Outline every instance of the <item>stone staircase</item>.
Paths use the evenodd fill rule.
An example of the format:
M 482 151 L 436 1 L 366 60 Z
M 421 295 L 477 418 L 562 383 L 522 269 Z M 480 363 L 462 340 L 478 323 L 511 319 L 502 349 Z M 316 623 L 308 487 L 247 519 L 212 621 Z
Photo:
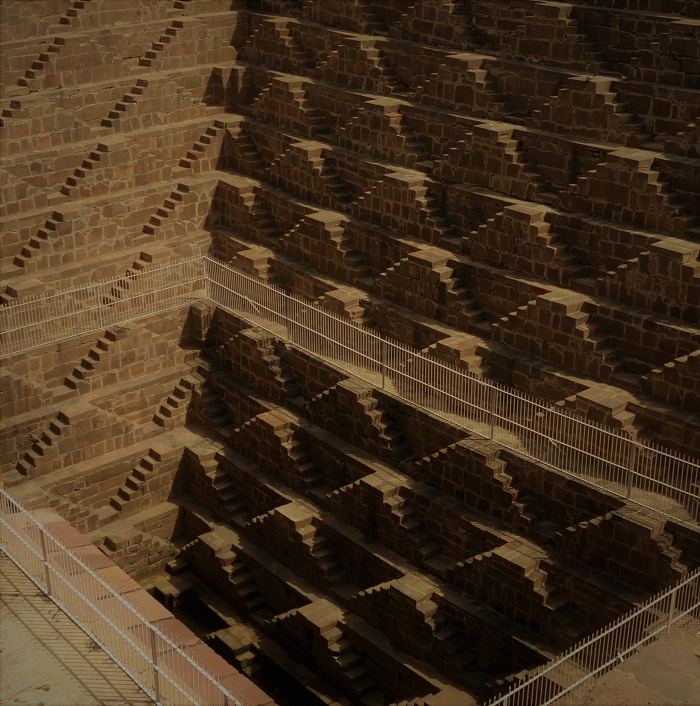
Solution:
M 406 5 L 405 10 L 389 31 L 389 36 L 412 42 L 429 43 L 433 40 L 429 38 L 437 35 L 450 46 L 457 48 L 470 49 L 481 44 L 478 36 L 473 30 L 470 10 L 463 2 L 446 0 L 442 2 L 410 2 Z
M 221 467 L 220 458 L 201 460 L 200 465 L 213 491 L 215 501 L 221 508 L 221 519 L 226 522 L 230 522 L 231 518 L 240 515 L 246 511 L 246 505 L 237 491 L 237 484 L 235 478 Z
M 328 591 L 332 591 L 344 584 L 352 583 L 349 575 L 343 567 L 339 557 L 338 548 L 309 520 L 308 524 L 297 529 L 302 542 L 306 547 Z
M 158 426 L 168 430 L 184 425 L 188 405 L 192 397 L 194 391 L 201 388 L 202 381 L 193 376 L 184 376 L 160 406 L 158 410 L 154 415 L 152 421 Z
M 305 87 L 304 79 L 287 76 L 273 76 L 269 84 L 260 91 L 251 104 L 250 111 L 253 118 L 262 121 L 268 120 L 282 128 L 289 129 L 315 140 L 317 139 L 329 141 L 331 139 L 330 128 L 322 111 L 315 107 Z
M 272 246 L 277 244 L 282 234 L 280 226 L 268 208 L 267 195 L 256 183 L 245 184 L 246 189 L 240 189 L 236 192 L 243 208 L 247 211 L 248 217 L 246 225 L 249 229 L 250 236 L 254 241 L 266 246 Z
M 343 265 L 348 269 L 347 275 L 344 279 L 351 284 L 354 284 L 370 275 L 370 270 L 366 263 L 366 259 L 359 251 L 356 247 L 351 237 L 348 233 L 344 223 L 335 226 L 331 225 L 327 228 L 329 240 L 341 256 Z
M 700 216 L 693 213 L 690 207 L 673 187 L 672 183 L 656 168 L 653 154 L 640 150 L 625 148 L 607 154 L 606 159 L 594 169 L 590 169 L 578 177 L 575 184 L 571 184 L 562 202 L 566 209 L 590 214 L 594 216 L 651 230 L 662 231 L 674 236 L 696 239 L 700 231 Z
M 430 160 L 431 154 L 419 139 L 418 133 L 411 129 L 402 115 L 398 113 L 390 116 L 389 124 L 389 128 L 395 132 L 400 141 L 400 145 L 397 157 L 396 162 L 409 168 L 422 169 L 429 172 L 432 167 Z M 430 204 L 431 210 L 439 209 L 437 202 L 434 198 Z M 404 158 L 401 153 L 406 155 Z M 435 214 L 431 217 L 436 218 Z
M 127 270 L 123 278 L 113 283 L 108 292 L 100 297 L 101 304 L 106 305 L 114 304 L 128 298 L 134 284 L 138 286 L 139 282 L 138 273 L 148 268 L 153 263 L 150 254 L 141 252 L 140 257 L 133 261 L 131 268 Z
M 395 458 L 408 456 L 411 452 L 410 448 L 406 442 L 406 435 L 388 416 L 387 411 L 381 405 L 379 401 L 373 394 L 373 388 L 366 388 L 359 391 L 356 398 L 356 403 L 362 415 L 368 422 L 367 426 L 368 436 L 372 437 L 380 444 L 388 449 Z
M 527 625 L 531 621 L 543 621 L 548 625 L 543 632 L 566 644 L 582 638 L 590 631 L 590 625 L 596 621 L 567 596 L 548 571 L 543 557 L 535 556 L 538 552 L 517 543 L 507 544 L 459 563 L 456 567 L 456 572 L 467 571 L 466 575 L 471 577 L 464 586 L 465 591 L 490 604 L 498 611 L 511 615 L 514 611 L 514 606 L 530 604 L 530 610 L 524 609 L 517 619 Z M 503 584 L 511 585 L 514 595 L 507 599 L 499 587 L 491 593 L 487 588 L 490 581 L 496 577 L 503 578 Z M 581 579 L 573 573 L 569 578 Z
M 535 499 L 527 495 L 525 490 L 519 486 L 516 478 L 508 472 L 507 462 L 500 458 L 500 450 L 494 446 L 484 451 L 485 468 L 493 474 L 493 478 L 497 485 L 511 497 L 510 505 L 514 513 L 513 519 L 516 525 L 526 528 L 535 526 L 542 520 L 542 512 Z
M 442 614 L 438 613 L 433 619 L 434 629 L 433 635 L 436 655 L 439 660 L 447 662 L 450 668 L 458 673 L 465 672 L 475 659 L 473 648 L 466 640 L 461 632 Z
M 300 481 L 297 489 L 304 491 L 308 491 L 323 485 L 325 481 L 325 477 L 314 461 L 307 444 L 299 440 L 291 429 L 286 429 L 280 437 L 280 442 L 281 446 L 285 451 L 286 455 L 292 463 L 294 476 Z
M 608 61 L 604 52 L 600 51 L 597 44 L 591 41 L 583 29 L 581 20 L 573 16 L 564 17 L 571 6 L 564 5 L 558 23 L 565 28 L 563 42 L 570 46 L 570 59 L 567 64 L 570 68 L 585 71 L 605 73 L 614 69 L 612 62 Z
M 431 244 L 435 245 L 454 236 L 454 230 L 449 221 L 441 204 L 431 191 L 436 184 L 419 171 L 402 169 L 391 172 L 387 171 L 359 196 L 351 208 L 353 214 L 358 218 L 405 234 Z M 416 212 L 416 216 L 408 221 L 405 216 L 406 211 L 396 212 L 388 212 L 382 202 L 386 199 L 393 202 L 398 199 L 410 205 L 410 209 Z M 398 197 L 398 191 L 404 192 Z
M 211 430 L 217 438 L 226 441 L 230 439 L 233 431 L 233 422 L 227 407 L 220 394 L 216 388 L 209 382 L 205 382 L 200 391 L 198 396 L 197 405 L 199 409 L 199 414 L 205 421 L 207 428 Z
M 347 183 L 340 175 L 332 158 L 326 157 L 318 156 L 311 159 L 312 173 L 319 177 L 324 186 L 321 198 L 321 205 L 328 207 L 335 207 L 339 210 L 344 210 L 344 206 L 353 201 L 353 195 Z
M 15 467 L 18 473 L 22 476 L 30 478 L 34 476 L 34 472 L 38 463 L 49 456 L 54 457 L 58 454 L 56 447 L 59 441 L 71 431 L 70 421 L 63 413 L 59 412 L 56 417 L 39 436 L 34 435 L 30 448 L 22 455 Z
M 234 560 L 230 563 L 226 563 L 230 558 L 225 554 L 221 557 L 224 570 L 228 575 L 230 584 L 234 587 L 234 591 L 236 595 L 242 602 L 249 614 L 254 614 L 266 609 L 266 602 L 255 581 L 252 574 L 248 568 L 243 562 Z
M 485 66 L 485 56 L 476 54 L 465 54 L 451 55 L 447 54 L 445 63 L 440 65 L 437 70 L 425 75 L 421 83 L 416 85 L 409 98 L 414 102 L 452 111 L 458 110 L 474 117 L 503 120 L 511 116 L 512 110 L 504 97 L 497 81 Z M 470 91 L 463 90 L 468 86 Z
M 293 30 L 293 26 L 288 22 L 285 26 L 277 25 L 277 35 L 288 49 L 291 55 L 295 65 L 303 70 L 313 70 L 316 64 L 315 60 L 305 47 L 299 38 L 298 33 Z
M 310 73 L 316 68 L 316 61 L 304 45 L 295 29 L 295 25 L 287 17 L 263 17 L 259 25 L 254 27 L 251 34 L 244 44 L 239 54 L 239 59 L 264 64 L 270 62 L 275 69 L 292 73 L 305 75 Z M 286 51 L 283 55 L 266 51 L 266 43 L 273 43 L 276 49 L 280 46 Z
M 108 508 L 117 513 L 123 513 L 127 507 L 131 509 L 135 508 L 135 503 L 143 493 L 145 484 L 153 477 L 159 464 L 163 459 L 162 455 L 152 448 L 143 456 L 114 496 L 110 500 L 107 507 L 101 515 L 104 522 L 106 513 L 110 512 Z
M 374 292 L 379 295 L 401 306 L 405 306 L 417 312 L 434 318 L 466 332 L 484 320 L 484 311 L 470 288 L 464 286 L 455 269 L 450 265 L 451 253 L 441 248 L 429 247 L 417 250 L 385 270 L 374 280 Z
M 23 118 L 28 118 L 28 111 L 22 107 L 21 101 L 14 99 L 0 109 L 0 127 L 6 127 L 8 120 Z
M 302 388 L 298 383 L 291 369 L 276 352 L 276 345 L 279 345 L 278 340 L 271 336 L 264 335 L 262 336 L 256 336 L 255 345 L 264 362 L 274 375 L 274 380 L 281 388 L 283 398 L 287 399 L 295 397 L 301 394 Z
M 100 522 L 100 513 L 93 508 L 86 506 L 79 502 L 74 502 L 62 496 L 60 497 L 49 493 L 49 507 L 58 513 L 62 518 L 68 522 L 80 532 L 89 532 L 97 528 Z
M 418 510 L 413 504 L 401 497 L 400 490 L 396 494 L 385 499 L 384 503 L 390 507 L 392 515 L 397 518 L 398 523 L 405 533 L 405 545 L 408 551 L 408 557 L 411 562 L 421 566 L 428 560 L 442 553 L 442 547 L 435 539 L 434 535 L 427 529 L 425 523 L 421 517 Z
M 378 140 L 368 146 L 371 155 L 410 169 L 420 169 L 427 172 L 432 168 L 432 162 L 429 161 L 430 153 L 419 139 L 417 133 L 411 129 L 401 110 L 402 103 L 394 99 L 388 97 L 369 100 L 351 114 L 344 125 L 339 126 L 335 142 L 339 146 L 350 151 L 358 151 L 365 149 L 366 135 L 367 131 L 376 132 Z
M 314 139 L 320 139 L 326 141 L 331 141 L 332 137 L 330 128 L 324 115 L 314 104 L 307 91 L 302 90 L 295 93 L 294 99 L 297 104 L 302 115 L 310 137 Z
M 269 181 L 276 187 L 290 192 L 300 198 L 318 203 L 322 206 L 344 211 L 343 205 L 354 200 L 347 184 L 338 173 L 333 159 L 324 155 L 325 144 L 308 140 L 300 140 L 289 146 L 273 160 L 269 167 Z
M 504 136 L 498 140 L 503 143 L 505 148 L 505 155 L 510 156 L 513 164 L 518 166 L 519 174 L 518 186 L 511 190 L 513 196 L 531 201 L 547 200 L 551 188 L 536 169 L 525 150 L 521 148 L 518 140 Z
M 220 141 L 226 126 L 222 121 L 215 120 L 212 125 L 208 126 L 203 134 L 196 140 L 183 158 L 179 162 L 180 167 L 192 170 L 194 170 L 198 162 L 206 153 L 210 146 Z M 218 149 L 215 156 L 218 156 Z
M 123 137 L 119 136 L 105 137 L 99 142 L 94 150 L 90 151 L 87 158 L 83 160 L 80 167 L 75 169 L 73 175 L 66 178 L 64 185 L 60 188 L 60 193 L 72 200 L 98 195 L 99 182 L 105 179 L 106 170 L 114 166 L 114 162 L 119 164 L 123 154 L 128 148 Z
M 138 66 L 145 67 L 154 68 L 154 63 L 160 58 L 162 54 L 185 26 L 182 19 L 172 19 L 157 42 L 152 42 L 151 48 L 145 52 L 143 56 L 138 59 Z
M 461 279 L 450 277 L 443 281 L 445 286 L 444 295 L 445 306 L 447 310 L 444 319 L 446 323 L 460 330 L 469 331 L 481 327 L 485 320 L 485 313 L 472 289 L 463 285 Z
M 149 84 L 149 79 L 145 77 L 140 77 L 114 106 L 107 116 L 101 120 L 101 127 L 115 128 L 123 116 L 125 114 L 132 109 L 132 108 L 144 94 L 144 90 L 148 88 Z
M 233 139 L 233 145 L 229 145 L 230 153 L 227 158 L 237 170 L 253 178 L 265 180 L 267 172 L 267 164 L 260 153 L 254 139 L 242 125 Z
M 326 271 L 345 282 L 355 284 L 369 276 L 370 272 L 364 257 L 355 246 L 352 237 L 348 234 L 347 221 L 339 214 L 333 211 L 318 211 L 305 216 L 283 235 L 280 251 L 289 257 L 294 257 Z M 324 295 L 318 299 L 324 299 Z
M 630 147 L 639 147 L 652 141 L 652 135 L 648 133 L 645 124 L 636 113 L 632 112 L 628 104 L 613 87 L 614 80 L 605 76 L 589 76 L 588 78 L 576 77 L 570 78 L 549 100 L 542 103 L 541 107 L 532 111 L 532 123 L 541 129 L 567 133 L 571 130 L 571 124 L 565 119 L 572 109 L 587 110 L 606 116 L 605 125 L 594 124 L 588 128 L 577 126 L 577 134 L 595 139 L 621 143 Z
M 501 456 L 501 452 L 498 446 L 490 442 L 481 442 L 468 439 L 459 441 L 422 458 L 414 463 L 414 472 L 417 478 L 428 483 L 431 466 L 442 460 L 449 461 L 451 450 L 464 445 L 468 450 L 469 455 L 479 458 L 479 465 L 483 466 L 484 481 L 505 494 L 501 499 L 496 498 L 496 503 L 492 510 L 492 515 L 495 511 L 503 519 L 528 534 L 533 534 L 551 523 L 543 520 L 544 514 L 534 497 L 529 496 L 516 477 L 508 471 L 508 464 Z M 464 501 L 469 504 L 467 497 Z
M 610 336 L 598 332 L 599 327 L 591 321 L 591 315 L 584 310 L 585 297 L 573 292 L 558 291 L 540 296 L 491 325 L 494 339 L 544 358 L 555 364 L 561 364 L 563 360 L 554 346 L 542 345 L 541 341 L 546 340 L 555 325 L 555 316 L 560 322 L 557 329 L 569 340 L 567 348 L 570 358 L 570 368 L 604 379 L 610 379 L 623 373 L 627 366 Z
M 14 258 L 13 263 L 16 267 L 21 268 L 26 272 L 33 271 L 35 267 L 32 262 L 32 258 L 37 258 L 40 253 L 41 249 L 48 241 L 57 237 L 70 234 L 72 228 L 71 217 L 64 211 L 55 210 L 46 220 L 43 225 L 21 250 L 19 255 Z
M 508 119 L 512 110 L 502 91 L 498 82 L 487 69 L 481 68 L 475 68 L 470 71 L 474 78 L 474 83 L 477 88 L 475 108 L 473 114 L 478 117 L 484 117 L 492 119 Z
M 482 343 L 479 338 L 465 335 L 453 340 L 452 338 L 444 339 L 421 350 L 422 354 L 432 358 L 436 358 L 474 375 L 483 377 L 488 375 L 489 367 L 484 355 L 481 354 Z
M 635 513 L 636 522 L 648 529 L 650 540 L 658 546 L 658 551 L 662 562 L 667 565 L 679 582 L 688 575 L 689 569 L 681 560 L 683 551 L 674 545 L 675 538 L 668 526 L 668 520 L 645 510 L 641 509 Z
M 568 287 L 588 274 L 588 268 L 579 262 L 579 252 L 563 239 L 562 234 L 554 231 L 552 225 L 547 219 L 547 212 L 543 207 L 517 205 L 508 207 L 490 218 L 468 237 L 462 240 L 461 249 L 472 256 L 494 265 L 530 273 L 561 285 Z M 506 238 L 509 242 L 507 248 L 503 242 Z
M 371 46 L 365 47 L 363 52 L 366 61 L 372 67 L 370 74 L 376 72 L 381 83 L 381 95 L 404 98 L 408 96 L 408 88 L 400 79 L 394 67 L 390 65 L 387 59 L 383 54 L 380 48 L 376 46 Z
M 232 431 L 231 444 L 253 462 L 271 465 L 270 470 L 286 484 L 305 494 L 310 489 L 318 485 L 322 491 L 324 478 L 317 467 L 303 436 L 299 436 L 299 424 L 304 422 L 298 416 L 294 422 L 290 414 L 285 414 L 273 409 L 259 414 Z
M 86 7 L 90 7 L 93 0 L 74 0 L 71 5 L 62 16 L 58 19 L 58 27 L 54 28 L 56 32 L 61 31 L 65 31 L 66 27 L 72 25 L 73 19 L 79 16 Z
M 90 384 L 86 381 L 95 370 L 97 365 L 102 361 L 109 357 L 110 346 L 126 337 L 127 332 L 118 327 L 113 327 L 106 330 L 104 334 L 99 338 L 94 346 L 90 348 L 86 356 L 82 358 L 79 364 L 64 379 L 63 384 L 70 389 L 77 390 L 81 392 L 85 392 L 90 390 Z
M 450 223 L 443 208 L 436 198 L 431 194 L 428 185 L 424 183 L 423 185 L 412 187 L 411 191 L 415 194 L 417 207 L 420 209 L 419 222 L 425 225 L 427 232 L 421 233 L 421 238 L 437 246 L 442 242 L 449 239 L 454 236 L 454 228 Z
M 532 583 L 532 590 L 547 609 L 552 611 L 552 620 L 558 623 L 558 628 L 572 641 L 579 639 L 589 631 L 590 621 L 583 611 L 579 608 L 563 594 L 560 588 L 543 567 L 541 561 L 536 561 L 530 566 L 524 568 L 524 577 Z
M 239 604 L 248 614 L 253 615 L 262 611 L 266 611 L 266 602 L 257 585 L 249 568 L 241 559 L 230 542 L 224 542 L 220 546 L 215 538 L 213 544 L 206 542 L 207 535 L 203 535 L 183 546 L 178 555 L 196 567 L 192 560 L 199 546 L 206 545 L 205 556 L 211 555 L 211 561 L 217 568 L 225 582 L 227 592 L 231 595 L 235 603 Z
M 355 4 L 360 12 L 362 26 L 361 33 L 369 35 L 381 35 L 386 34 L 388 28 L 380 16 L 376 11 L 375 4 L 372 0 L 356 0 Z
M 544 251 L 542 260 L 545 267 L 543 271 L 545 278 L 567 287 L 575 285 L 577 281 L 587 276 L 589 270 L 586 266 L 580 263 L 580 256 L 576 249 L 564 241 L 561 233 L 553 232 L 550 223 L 543 219 L 535 225 L 538 231 L 535 237 L 535 245 Z M 535 274 L 539 274 L 539 269 L 535 263 Z
M 364 706 L 379 706 L 384 704 L 384 697 L 375 679 L 364 665 L 362 657 L 349 637 L 339 624 L 322 634 L 328 643 L 328 648 L 333 659 L 340 671 L 340 678 L 347 683 L 358 702 Z
M 176 185 L 169 195 L 150 217 L 148 223 L 144 224 L 142 231 L 145 235 L 152 236 L 157 236 L 160 228 L 168 221 L 174 221 L 177 217 L 178 211 L 185 203 L 194 185 L 184 180 Z
M 342 287 L 335 290 L 329 290 L 315 301 L 321 307 L 348 319 L 352 324 L 371 330 L 374 322 L 373 317 L 362 304 L 364 294 L 362 290 L 349 287 Z M 368 276 L 356 279 L 356 284 L 367 286 Z M 363 272 L 364 268 L 358 271 Z
M 47 69 L 53 61 L 55 64 L 56 55 L 65 44 L 67 40 L 62 35 L 54 38 L 52 42 L 46 46 L 46 49 L 39 54 L 37 58 L 25 72 L 24 76 L 18 79 L 17 85 L 28 89 L 30 93 L 39 91 L 47 87 L 42 79 L 47 73 Z
M 640 420 L 635 412 L 629 408 L 634 400 L 630 393 L 611 390 L 609 386 L 600 384 L 591 387 L 576 394 L 556 402 L 557 405 L 586 418 L 601 422 L 614 428 L 618 429 L 628 437 L 638 442 L 652 441 L 647 424 Z

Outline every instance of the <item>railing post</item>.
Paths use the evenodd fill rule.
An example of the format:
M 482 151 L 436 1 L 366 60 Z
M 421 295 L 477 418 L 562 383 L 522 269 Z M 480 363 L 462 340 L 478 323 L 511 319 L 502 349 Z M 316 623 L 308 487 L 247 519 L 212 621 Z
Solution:
M 46 592 L 48 596 L 52 596 L 51 576 L 51 572 L 46 544 L 46 536 L 43 530 L 40 530 L 40 543 L 42 554 L 45 571 L 46 581 Z
M 161 703 L 160 685 L 160 681 L 158 669 L 157 650 L 157 643 L 155 631 L 151 628 L 150 632 L 151 638 L 151 646 L 153 667 L 154 683 L 154 691 L 156 703 Z
M 386 360 L 387 346 L 386 341 L 379 337 L 380 349 L 380 360 L 381 382 L 381 389 L 384 390 L 386 389 Z
M 208 274 L 208 260 L 206 256 L 203 256 L 202 259 L 203 274 L 204 284 L 204 294 L 206 299 L 211 299 L 210 284 L 210 280 Z
M 290 298 L 287 294 L 283 294 L 284 298 L 284 312 L 285 322 L 287 333 L 287 341 L 291 343 L 291 324 L 289 312 L 289 306 Z
M 99 330 L 103 327 L 102 320 L 100 298 L 99 294 L 100 288 L 99 284 L 94 286 L 95 298 L 95 303 L 96 305 L 95 312 L 96 325 Z
M 673 616 L 675 608 L 677 589 L 672 592 L 670 597 L 669 610 L 668 620 L 666 632 L 669 633 L 671 630 L 673 622 Z
M 627 499 L 631 498 L 635 465 L 636 465 L 637 449 L 636 443 L 631 442 L 631 448 L 629 456 L 627 473 L 626 494 Z
M 494 440 L 495 432 L 496 419 L 495 406 L 495 400 L 496 390 L 495 386 L 491 385 L 489 392 L 489 399 L 490 427 L 490 432 L 489 436 L 490 440 Z

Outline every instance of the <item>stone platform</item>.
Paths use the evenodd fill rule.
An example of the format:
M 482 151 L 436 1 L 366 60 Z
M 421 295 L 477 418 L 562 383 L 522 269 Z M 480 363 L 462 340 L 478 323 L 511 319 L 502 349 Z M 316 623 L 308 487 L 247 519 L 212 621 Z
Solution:
M 102 704 L 148 706 L 154 703 L 108 656 L 19 570 L 4 553 L 0 553 L 0 703 L 8 705 L 39 706 L 67 706 L 74 703 L 83 706 L 97 706 Z

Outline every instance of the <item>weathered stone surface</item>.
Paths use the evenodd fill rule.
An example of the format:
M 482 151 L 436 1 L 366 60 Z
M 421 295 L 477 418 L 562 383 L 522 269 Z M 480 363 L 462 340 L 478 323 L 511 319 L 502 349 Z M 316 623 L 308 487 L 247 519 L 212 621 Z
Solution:
M 180 257 L 213 254 L 266 283 L 320 304 L 345 326 L 362 325 L 471 375 L 486 376 L 543 399 L 535 439 L 522 437 L 522 455 L 470 434 L 451 421 L 440 390 L 425 391 L 427 411 L 333 365 L 346 355 L 326 341 L 327 361 L 204 301 L 4 358 L 0 381 L 0 466 L 4 483 L 32 508 L 52 507 L 89 537 L 102 553 L 62 523 L 58 530 L 92 566 L 141 600 L 164 626 L 171 619 L 106 557 L 141 581 L 171 570 L 186 588 L 166 594 L 174 601 L 215 590 L 233 606 L 259 650 L 245 657 L 249 669 L 271 654 L 306 689 L 330 702 L 442 704 L 484 702 L 502 680 L 534 666 L 700 565 L 698 531 L 531 460 L 531 449 L 557 463 L 565 451 L 547 440 L 562 409 L 615 428 L 623 435 L 694 455 L 700 447 L 700 193 L 698 12 L 687 3 L 566 3 L 420 0 L 408 5 L 398 0 L 185 0 L 162 2 L 8 0 L 2 5 L 0 76 L 2 303 L 113 278 L 117 283 L 97 306 L 115 309 L 139 273 L 162 285 L 157 269 Z M 270 700 L 178 627 L 183 641 L 250 704 Z M 603 481 L 624 495 L 628 481 L 629 447 L 621 444 Z M 418 363 L 408 355 L 393 383 L 396 393 L 413 384 Z M 698 515 L 697 488 L 690 486 L 681 512 Z M 644 471 L 666 483 L 658 468 Z

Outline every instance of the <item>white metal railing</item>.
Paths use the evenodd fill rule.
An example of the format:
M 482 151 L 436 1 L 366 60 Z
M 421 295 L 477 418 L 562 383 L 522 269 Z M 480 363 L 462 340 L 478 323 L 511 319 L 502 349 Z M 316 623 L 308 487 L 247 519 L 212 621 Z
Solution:
M 0 548 L 38 587 L 103 649 L 156 703 L 171 706 L 200 704 L 204 706 L 246 706 L 246 700 L 230 692 L 183 650 L 160 628 L 152 624 L 124 597 L 92 570 L 0 486 Z
M 198 256 L 159 266 L 150 267 L 145 270 L 133 270 L 122 276 L 83 287 L 21 299 L 17 302 L 0 307 L 0 349 L 5 356 L 94 331 L 135 319 L 172 309 L 202 297 L 205 289 L 202 257 Z
M 425 353 L 382 336 L 212 258 L 198 257 L 146 270 L 81 289 L 40 296 L 0 308 L 0 346 L 6 355 L 169 309 L 206 297 L 222 308 L 312 354 L 325 358 L 340 368 L 404 400 L 421 407 L 469 431 L 623 497 L 677 519 L 697 523 L 700 519 L 700 462 L 692 458 L 628 438 L 623 433 L 504 385 L 497 384 L 450 366 Z
M 673 629 L 687 628 L 697 630 L 700 626 L 700 568 L 672 588 L 658 594 L 640 607 L 632 610 L 544 665 L 533 670 L 523 679 L 510 687 L 508 691 L 489 700 L 484 706 L 520 706 L 524 704 L 543 706 L 554 703 L 564 706 L 572 699 L 582 696 L 589 688 L 589 680 L 601 676 L 612 669 L 645 645 Z
M 630 439 L 620 432 L 511 388 L 488 381 L 444 363 L 414 348 L 388 339 L 207 256 L 205 262 L 206 296 L 219 306 L 301 349 L 329 360 L 339 367 L 398 397 L 423 408 L 469 431 L 638 503 L 683 521 L 697 522 L 700 518 L 700 463 L 694 459 Z

